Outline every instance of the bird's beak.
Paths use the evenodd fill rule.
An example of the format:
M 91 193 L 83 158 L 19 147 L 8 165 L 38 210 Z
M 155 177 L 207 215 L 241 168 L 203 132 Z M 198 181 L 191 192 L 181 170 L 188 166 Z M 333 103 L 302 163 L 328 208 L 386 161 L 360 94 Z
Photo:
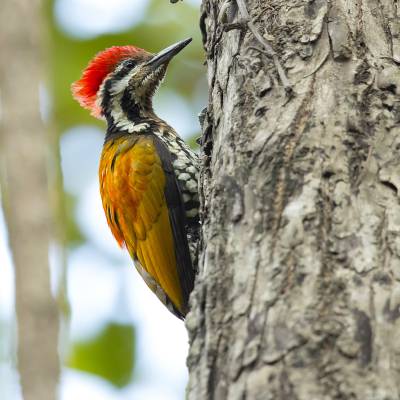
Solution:
M 158 53 L 152 58 L 146 64 L 155 70 L 156 69 L 161 65 L 168 62 L 169 61 L 184 48 L 192 41 L 192 38 L 188 38 L 172 45 L 164 49 Z

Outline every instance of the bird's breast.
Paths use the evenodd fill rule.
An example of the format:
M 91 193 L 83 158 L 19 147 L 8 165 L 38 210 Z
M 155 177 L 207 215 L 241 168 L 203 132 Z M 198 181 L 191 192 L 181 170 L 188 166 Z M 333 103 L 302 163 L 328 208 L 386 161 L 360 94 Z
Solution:
M 121 246 L 125 245 L 135 262 L 135 266 L 147 284 L 166 306 L 173 310 L 179 310 L 179 316 L 186 306 L 187 299 L 182 295 L 175 251 L 177 245 L 172 228 L 169 214 L 170 212 L 165 193 L 167 180 L 163 164 L 151 135 L 125 135 L 127 136 L 106 142 L 102 154 L 99 171 L 101 196 L 107 220 L 113 234 Z

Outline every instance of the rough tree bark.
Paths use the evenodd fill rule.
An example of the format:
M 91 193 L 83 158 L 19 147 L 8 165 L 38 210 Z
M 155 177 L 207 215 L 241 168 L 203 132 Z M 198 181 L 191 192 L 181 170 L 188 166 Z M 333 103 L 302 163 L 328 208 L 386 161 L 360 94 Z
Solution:
M 21 380 L 24 400 L 54 400 L 56 396 L 56 388 L 59 372 L 59 364 L 57 351 L 58 325 L 58 315 L 56 306 L 50 292 L 49 267 L 48 263 L 50 232 L 50 212 L 46 168 L 47 153 L 46 132 L 39 114 L 39 84 L 41 77 L 42 54 L 40 43 L 40 1 L 8 0 L 1 2 L 0 23 L 0 47 L 1 51 L 0 72 L 1 115 L 0 126 L 2 189 L 7 223 L 15 268 L 16 282 L 16 301 L 18 333 L 18 369 Z
M 187 320 L 191 344 L 188 364 L 190 372 L 188 399 L 300 399 L 347 399 L 394 400 L 400 398 L 400 105 L 400 3 L 396 0 L 245 0 L 252 22 L 277 53 L 293 87 L 294 96 L 284 90 L 272 60 L 254 48 L 263 48 L 242 20 L 235 1 L 203 0 L 201 23 L 207 58 L 209 86 L 209 104 L 203 127 L 203 165 L 202 180 L 203 243 L 198 281 L 192 299 L 192 311 Z

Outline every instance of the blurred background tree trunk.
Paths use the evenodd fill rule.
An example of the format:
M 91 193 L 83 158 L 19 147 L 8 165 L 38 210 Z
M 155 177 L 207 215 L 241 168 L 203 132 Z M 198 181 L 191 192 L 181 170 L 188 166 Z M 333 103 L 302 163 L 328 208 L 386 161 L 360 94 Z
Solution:
M 192 311 L 187 320 L 191 345 L 188 363 L 190 372 L 189 399 L 355 399 L 394 400 L 400 398 L 400 152 L 400 9 L 395 1 L 324 1 L 245 0 L 252 23 L 277 52 L 294 90 L 293 97 L 285 91 L 270 58 L 254 48 L 264 48 L 245 25 L 239 23 L 243 16 L 235 1 L 203 0 L 201 22 L 207 57 L 210 101 L 203 127 L 202 211 L 204 240 L 198 280 L 192 300 Z
M 48 149 L 46 130 L 41 119 L 39 111 L 39 86 L 42 75 L 42 65 L 41 30 L 43 26 L 40 16 L 40 1 L 4 0 L 1 5 L 0 22 L 0 47 L 2 55 L 0 65 L 1 120 L 2 186 L 4 206 L 15 268 L 16 282 L 16 303 L 18 334 L 18 368 L 25 400 L 54 400 L 59 377 L 58 342 L 58 315 L 55 300 L 51 297 L 49 273 L 49 251 L 51 210 L 49 205 L 48 186 L 46 172 Z

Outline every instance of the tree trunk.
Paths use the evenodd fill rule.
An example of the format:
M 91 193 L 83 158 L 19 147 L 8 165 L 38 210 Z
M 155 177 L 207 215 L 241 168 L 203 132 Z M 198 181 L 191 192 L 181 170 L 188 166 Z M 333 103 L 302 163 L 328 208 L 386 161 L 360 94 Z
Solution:
M 2 158 L 1 169 L 5 211 L 15 268 L 16 282 L 16 301 L 18 332 L 18 368 L 20 375 L 24 400 L 54 400 L 56 396 L 56 388 L 59 372 L 59 364 L 57 351 L 58 325 L 58 315 L 54 300 L 51 296 L 50 289 L 49 268 L 50 212 L 46 168 L 47 153 L 46 132 L 39 114 L 39 84 L 41 77 L 42 52 L 40 46 L 40 1 L 7 0 L 2 2 L 0 17 L 0 47 L 1 51 L 0 72 L 1 108 L 0 134 Z
M 284 89 L 271 59 L 253 47 L 263 49 L 246 24 L 239 24 L 242 15 L 235 1 L 203 0 L 201 23 L 207 58 L 210 100 L 203 127 L 202 213 L 203 217 L 203 243 L 200 258 L 200 270 L 192 300 L 192 310 L 187 320 L 191 344 L 188 362 L 190 372 L 189 399 L 264 399 L 343 399 L 398 400 L 400 396 L 400 155 L 400 3 L 392 0 L 308 0 L 245 0 L 252 23 L 276 51 L 293 88 L 294 96 Z

